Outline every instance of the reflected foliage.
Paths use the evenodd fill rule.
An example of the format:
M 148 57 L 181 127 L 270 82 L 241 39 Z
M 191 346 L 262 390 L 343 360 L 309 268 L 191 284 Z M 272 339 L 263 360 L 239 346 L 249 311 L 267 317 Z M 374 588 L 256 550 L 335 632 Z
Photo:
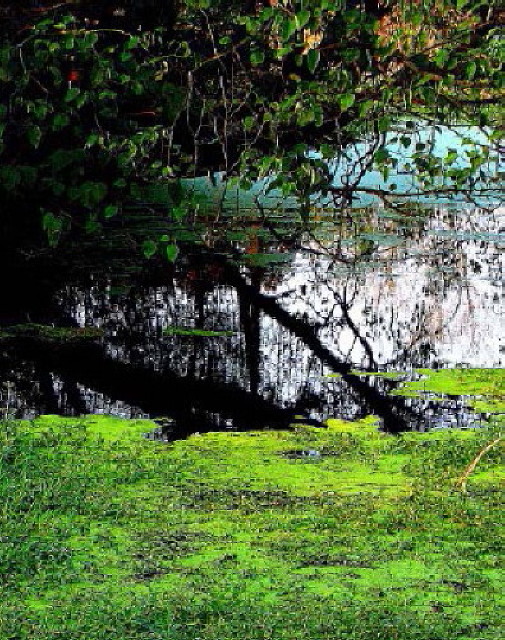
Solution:
M 54 283 L 53 297 L 59 309 L 51 318 L 57 324 L 73 324 L 81 329 L 26 327 L 2 342 L 4 357 L 2 404 L 14 416 L 28 416 L 52 406 L 66 414 L 110 412 L 126 416 L 170 416 L 169 433 L 186 433 L 208 429 L 241 429 L 276 424 L 287 425 L 298 417 L 320 424 L 331 415 L 353 420 L 375 412 L 389 431 L 480 424 L 490 409 L 489 401 L 476 403 L 465 398 L 434 398 L 433 393 L 390 395 L 403 382 L 418 378 L 415 368 L 503 367 L 502 337 L 498 317 L 502 275 L 498 257 L 502 216 L 491 217 L 477 210 L 463 212 L 438 209 L 429 214 L 396 221 L 377 210 L 359 211 L 345 224 L 319 220 L 310 231 L 285 222 L 285 238 L 279 239 L 258 222 L 242 229 L 231 224 L 234 212 L 213 221 L 215 247 L 181 243 L 181 259 L 168 271 L 161 257 L 149 260 L 132 272 L 130 247 L 123 245 L 124 262 L 111 276 L 109 263 L 96 261 L 91 276 L 79 258 L 63 284 Z M 61 249 L 64 264 L 73 248 L 65 246 Z M 268 256 L 280 254 L 285 260 L 268 262 Z M 250 259 L 264 254 L 264 261 Z

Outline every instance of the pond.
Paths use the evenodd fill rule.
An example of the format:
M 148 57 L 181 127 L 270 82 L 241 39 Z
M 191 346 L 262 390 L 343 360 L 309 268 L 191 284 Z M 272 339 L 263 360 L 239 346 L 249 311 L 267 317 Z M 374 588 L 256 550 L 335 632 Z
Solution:
M 286 427 L 298 420 L 320 426 L 327 417 L 355 419 L 374 412 L 388 431 L 479 425 L 487 417 L 469 406 L 466 398 L 425 394 L 413 398 L 397 394 L 404 381 L 420 378 L 417 369 L 460 368 L 504 368 L 505 347 L 501 317 L 505 209 L 488 210 L 448 204 L 421 208 L 414 206 L 402 214 L 377 206 L 349 210 L 337 217 L 332 210 L 314 208 L 310 221 L 301 224 L 295 213 L 285 210 L 266 220 L 256 211 L 227 206 L 197 214 L 206 219 L 201 229 L 196 219 L 177 228 L 181 254 L 173 267 L 159 260 L 136 260 L 129 243 L 136 243 L 135 229 L 146 225 L 145 219 L 136 220 L 133 214 L 126 228 L 118 224 L 107 242 L 117 250 L 113 260 L 95 240 L 79 248 L 77 261 L 70 258 L 76 247 L 61 251 L 60 264 L 50 270 L 44 290 L 41 273 L 27 272 L 34 300 L 51 300 L 49 317 L 31 309 L 26 319 L 90 330 L 88 341 L 37 339 L 23 331 L 1 345 L 2 410 L 5 415 L 29 418 L 41 413 L 65 414 L 106 413 L 128 417 L 145 416 L 160 418 L 164 437 L 171 438 L 208 430 Z M 154 212 L 150 224 L 158 235 L 167 225 L 165 217 Z

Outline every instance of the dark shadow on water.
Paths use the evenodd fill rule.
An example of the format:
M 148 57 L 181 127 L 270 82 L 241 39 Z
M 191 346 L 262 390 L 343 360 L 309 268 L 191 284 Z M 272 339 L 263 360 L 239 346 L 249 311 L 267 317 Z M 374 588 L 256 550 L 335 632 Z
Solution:
M 66 388 L 73 390 L 74 414 L 80 414 L 83 406 L 75 387 L 79 383 L 107 396 L 141 408 L 153 418 L 170 416 L 170 426 L 162 435 L 169 440 L 184 438 L 192 433 L 223 429 L 226 424 L 238 431 L 268 428 L 287 429 L 297 422 L 323 427 L 321 422 L 296 414 L 291 410 L 278 407 L 256 394 L 244 390 L 233 384 L 219 384 L 215 382 L 180 376 L 170 371 L 160 372 L 114 360 L 104 355 L 102 347 L 94 344 L 78 345 L 63 345 L 45 344 L 35 340 L 17 340 L 11 347 L 11 357 L 24 358 L 33 362 L 40 376 L 48 378 L 52 371 L 64 379 Z M 50 412 L 58 413 L 51 385 L 46 384 L 41 390 L 43 397 L 41 404 Z M 4 365 L 9 358 L 9 352 L 4 349 Z
M 310 349 L 314 357 L 340 375 L 350 391 L 364 408 L 363 414 L 372 413 L 378 416 L 385 431 L 395 433 L 419 427 L 423 419 L 400 398 L 390 397 L 351 371 L 351 365 L 338 359 L 321 342 L 314 327 L 284 310 L 276 301 L 260 292 L 261 276 L 253 274 L 248 284 L 236 264 L 221 255 L 200 255 L 237 292 L 241 323 L 245 339 L 245 358 L 249 373 L 249 391 L 234 383 L 218 382 L 200 377 L 193 367 L 185 376 L 167 368 L 157 372 L 152 367 L 122 362 L 105 354 L 103 344 L 58 344 L 34 338 L 12 340 L 6 352 L 10 357 L 24 358 L 34 363 L 43 405 L 48 412 L 58 413 L 58 403 L 54 393 L 51 372 L 56 373 L 63 381 L 63 391 L 72 414 L 84 413 L 86 409 L 77 386 L 82 385 L 115 400 L 120 400 L 134 406 L 138 406 L 152 417 L 167 416 L 171 417 L 170 426 L 164 430 L 164 436 L 172 439 L 185 437 L 191 433 L 230 428 L 241 430 L 272 428 L 286 429 L 298 421 L 323 427 L 323 422 L 310 418 L 310 408 L 319 405 L 322 400 L 313 394 L 303 394 L 288 407 L 281 407 L 259 394 L 259 357 L 260 313 L 267 314 Z M 204 317 L 203 302 L 197 303 L 196 319 Z M 203 300 L 203 291 L 197 291 L 196 299 Z
M 12 394 L 0 394 L 17 418 L 43 413 L 79 414 L 108 412 L 111 404 L 125 405 L 125 415 L 147 415 L 164 423 L 160 436 L 168 439 L 183 438 L 195 432 L 273 428 L 284 429 L 301 422 L 322 426 L 327 418 L 357 419 L 371 413 L 379 416 L 382 429 L 391 433 L 441 426 L 459 426 L 449 416 L 451 409 L 390 395 L 398 382 L 361 374 L 391 369 L 408 372 L 417 367 L 436 367 L 443 336 L 437 313 L 459 291 L 455 314 L 468 291 L 468 308 L 475 303 L 469 292 L 482 281 L 472 275 L 473 263 L 463 264 L 462 247 L 442 233 L 439 237 L 416 226 L 408 240 L 423 256 L 414 260 L 413 274 L 420 265 L 431 270 L 418 300 L 413 289 L 401 290 L 405 308 L 389 307 L 388 286 L 401 288 L 406 253 L 393 254 L 390 262 L 376 260 L 377 268 L 358 256 L 354 266 L 348 262 L 329 273 L 315 261 L 327 259 L 317 247 L 312 255 L 296 236 L 290 245 L 276 241 L 265 245 L 257 242 L 258 227 L 247 233 L 241 246 L 220 240 L 214 250 L 181 243 L 181 256 L 174 267 L 161 260 L 133 260 L 129 246 L 122 246 L 122 230 L 111 254 L 98 245 L 72 255 L 70 247 L 56 254 L 44 253 L 37 259 L 4 256 L 4 305 L 0 310 L 0 324 L 39 322 L 61 326 L 104 327 L 104 336 L 93 343 L 65 344 L 24 337 L 0 340 L 0 380 L 11 384 Z M 469 240 L 483 263 L 493 269 L 485 282 L 481 321 L 497 288 L 498 274 L 492 240 L 480 247 L 478 238 Z M 227 334 L 222 339 L 163 333 L 168 326 Z M 344 330 L 362 355 L 344 351 Z M 376 292 L 387 299 L 383 308 L 373 302 Z M 392 344 L 392 356 L 380 345 L 383 337 Z M 326 305 L 313 305 L 318 295 L 331 299 Z M 423 243 L 436 238 L 436 243 L 426 249 Z M 407 248 L 407 234 L 398 236 Z M 295 256 L 303 256 L 302 266 L 296 264 Z M 455 254 L 458 264 L 447 266 Z M 103 259 L 117 254 L 117 262 Z

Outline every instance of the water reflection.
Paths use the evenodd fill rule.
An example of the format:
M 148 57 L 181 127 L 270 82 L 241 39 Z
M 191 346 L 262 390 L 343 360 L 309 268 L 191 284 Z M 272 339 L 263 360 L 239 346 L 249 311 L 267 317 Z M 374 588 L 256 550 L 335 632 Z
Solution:
M 471 424 L 480 418 L 465 409 L 463 400 L 440 402 L 388 397 L 398 381 L 356 374 L 355 369 L 410 372 L 417 367 L 503 367 L 505 358 L 499 308 L 502 296 L 504 212 L 436 209 L 427 216 L 412 216 L 402 221 L 379 208 L 336 222 L 320 220 L 301 236 L 284 231 L 282 239 L 268 234 L 260 223 L 247 227 L 241 242 L 229 241 L 230 224 L 216 224 L 213 242 L 205 241 L 198 252 L 189 252 L 179 263 L 175 272 L 142 287 L 132 279 L 129 290 L 117 291 L 114 277 L 99 276 L 90 284 L 69 283 L 58 295 L 61 313 L 79 326 L 103 327 L 106 335 L 98 347 L 55 353 L 43 349 L 35 360 L 33 348 L 28 349 L 23 367 L 7 359 L 3 376 L 11 385 L 3 393 L 4 403 L 14 415 L 30 415 L 38 410 L 69 414 L 104 412 L 127 416 L 164 415 L 174 418 L 169 427 L 183 433 L 219 428 L 286 427 L 298 416 L 317 424 L 329 417 L 359 418 L 373 411 L 390 431 Z M 208 337 L 165 333 L 169 327 L 226 333 Z M 223 248 L 236 257 L 232 260 L 223 256 Z

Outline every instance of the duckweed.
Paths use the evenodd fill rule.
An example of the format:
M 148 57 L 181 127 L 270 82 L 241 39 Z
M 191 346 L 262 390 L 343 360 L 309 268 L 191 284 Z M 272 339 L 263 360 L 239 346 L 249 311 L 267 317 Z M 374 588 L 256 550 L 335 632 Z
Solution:
M 417 372 L 422 376 L 420 380 L 404 382 L 393 394 L 416 397 L 423 393 L 430 393 L 453 396 L 468 396 L 468 405 L 478 411 L 485 413 L 505 413 L 505 369 L 469 369 L 442 369 L 438 370 L 418 369 Z

